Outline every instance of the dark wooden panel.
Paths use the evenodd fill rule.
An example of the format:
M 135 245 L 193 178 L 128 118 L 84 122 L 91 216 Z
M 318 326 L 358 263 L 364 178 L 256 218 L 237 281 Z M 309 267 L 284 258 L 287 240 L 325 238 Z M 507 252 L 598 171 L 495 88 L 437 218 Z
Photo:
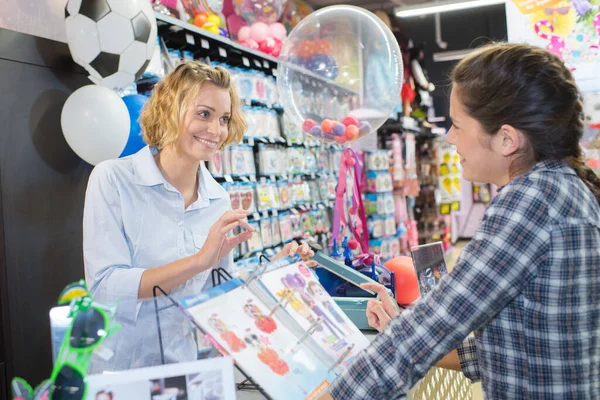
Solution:
M 49 376 L 51 371 L 51 350 L 48 311 L 56 302 L 58 295 L 65 285 L 84 276 L 81 245 L 82 236 L 81 227 L 84 194 L 91 166 L 82 161 L 71 151 L 63 137 L 60 126 L 60 114 L 62 106 L 72 90 L 89 83 L 85 75 L 72 72 L 75 68 L 48 68 L 18 61 L 0 60 L 0 121 L 4 122 L 0 130 L 0 171 L 4 232 L 6 271 L 8 287 L 8 310 L 10 318 L 11 354 L 6 355 L 14 375 L 26 378 L 33 386 Z M 31 40 L 30 36 L 22 35 L 23 41 L 13 40 L 13 46 L 31 47 L 34 43 L 38 48 L 46 43 L 49 47 L 60 48 L 61 44 L 43 39 Z M 34 49 L 24 50 L 19 54 L 34 54 Z
M 72 61 L 67 44 L 38 37 L 24 34 L 11 30 L 0 28 L 0 58 L 2 59 L 32 64 L 65 71 L 79 73 L 87 75 L 84 69 Z
M 5 363 L 1 362 L 0 363 L 0 400 L 8 400 L 9 398 L 9 392 L 8 394 L 9 388 L 8 383 L 6 377 L 6 372 Z

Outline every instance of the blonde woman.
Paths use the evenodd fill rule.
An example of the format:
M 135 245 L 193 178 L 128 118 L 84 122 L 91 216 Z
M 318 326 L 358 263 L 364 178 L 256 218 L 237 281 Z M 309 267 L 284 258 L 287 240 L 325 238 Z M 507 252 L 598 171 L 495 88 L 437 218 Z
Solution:
M 233 264 L 232 249 L 252 236 L 252 229 L 245 220 L 249 213 L 244 210 L 232 210 L 228 194 L 211 176 L 204 165 L 218 149 L 241 140 L 246 127 L 240 107 L 240 100 L 228 70 L 193 61 L 181 64 L 157 84 L 140 117 L 144 141 L 149 145 L 130 157 L 106 161 L 96 166 L 89 179 L 85 202 L 83 228 L 84 232 L 83 245 L 86 280 L 91 293 L 97 301 L 109 303 L 118 302 L 120 320 L 129 321 L 133 326 L 141 318 L 152 320 L 153 307 L 138 300 L 151 297 L 154 285 L 159 285 L 176 298 L 197 294 L 211 284 L 210 271 L 218 267 L 229 269 Z M 188 358 L 193 344 L 179 339 L 181 335 L 186 335 L 185 328 L 178 327 L 181 332 L 166 332 L 166 355 L 177 361 Z M 275 258 L 298 252 L 306 260 L 314 254 L 307 246 L 291 242 Z M 232 230 L 241 227 L 241 234 L 232 235 Z M 150 347 L 159 348 L 155 339 Z M 138 354 L 131 357 L 138 359 L 146 357 Z M 155 326 L 145 330 L 156 332 Z M 142 335 L 139 328 L 133 335 Z M 153 363 L 146 359 L 142 364 Z

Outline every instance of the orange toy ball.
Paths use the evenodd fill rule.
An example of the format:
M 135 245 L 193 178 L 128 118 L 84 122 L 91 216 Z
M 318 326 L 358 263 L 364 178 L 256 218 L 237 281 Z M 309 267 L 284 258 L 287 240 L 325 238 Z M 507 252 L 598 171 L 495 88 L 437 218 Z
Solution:
M 417 300 L 420 296 L 420 292 L 416 273 L 413 262 L 411 257 L 403 256 L 399 256 L 387 261 L 384 265 L 389 271 L 394 273 L 395 277 L 395 294 L 398 304 L 403 305 L 407 305 Z
M 359 129 L 357 126 L 353 125 L 348 125 L 350 126 L 347 126 L 345 131 L 345 135 L 349 140 L 353 140 L 357 138 L 359 134 Z
M 196 15 L 194 19 L 194 25 L 198 27 L 202 28 L 204 24 L 208 21 L 208 15 L 204 13 L 199 13 L 201 14 Z
M 298 53 L 302 58 L 307 59 L 311 58 L 315 53 L 315 47 L 314 43 L 308 40 L 305 40 L 300 43 Z
M 326 40 L 322 39 L 321 40 L 317 40 L 315 43 L 316 51 L 318 54 L 330 55 L 332 50 L 332 47 L 330 42 Z
M 321 128 L 324 132 L 331 133 L 335 122 L 329 119 L 324 119 L 321 124 Z

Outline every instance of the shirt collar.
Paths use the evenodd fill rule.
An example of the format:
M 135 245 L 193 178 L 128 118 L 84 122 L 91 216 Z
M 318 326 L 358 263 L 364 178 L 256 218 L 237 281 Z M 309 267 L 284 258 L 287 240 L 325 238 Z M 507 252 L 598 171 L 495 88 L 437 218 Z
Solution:
M 153 186 L 161 184 L 168 185 L 168 183 L 160 171 L 154 159 L 155 155 L 160 151 L 154 147 L 146 146 L 133 156 L 133 162 L 135 175 L 137 179 L 137 184 L 144 186 Z M 225 192 L 222 187 L 210 174 L 203 162 L 202 162 L 198 171 L 199 181 L 199 199 L 216 199 L 224 197 Z
M 532 172 L 547 171 L 561 173 L 569 175 L 577 175 L 574 169 L 570 167 L 567 163 L 561 160 L 545 160 L 539 162 L 534 165 L 531 171 Z
M 154 159 L 154 155 L 158 154 L 158 149 L 148 146 L 146 146 L 135 154 L 133 156 L 134 173 L 137 181 L 136 183 L 143 186 L 153 186 L 168 183 L 160 171 Z

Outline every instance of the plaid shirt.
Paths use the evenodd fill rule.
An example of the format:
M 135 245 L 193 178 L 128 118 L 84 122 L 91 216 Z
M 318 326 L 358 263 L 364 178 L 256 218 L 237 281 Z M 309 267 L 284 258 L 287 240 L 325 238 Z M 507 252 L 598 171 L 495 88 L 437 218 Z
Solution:
M 487 399 L 600 399 L 600 207 L 591 193 L 571 168 L 560 162 L 548 161 L 536 164 L 530 172 L 509 182 L 490 205 L 472 241 L 464 250 L 455 267 L 425 298 L 393 320 L 373 342 L 332 385 L 331 394 L 336 399 L 387 399 L 400 397 L 446 354 L 460 345 L 472 331 L 476 338 L 465 340 L 472 345 L 459 347 L 465 374 L 473 378 L 480 377 Z

